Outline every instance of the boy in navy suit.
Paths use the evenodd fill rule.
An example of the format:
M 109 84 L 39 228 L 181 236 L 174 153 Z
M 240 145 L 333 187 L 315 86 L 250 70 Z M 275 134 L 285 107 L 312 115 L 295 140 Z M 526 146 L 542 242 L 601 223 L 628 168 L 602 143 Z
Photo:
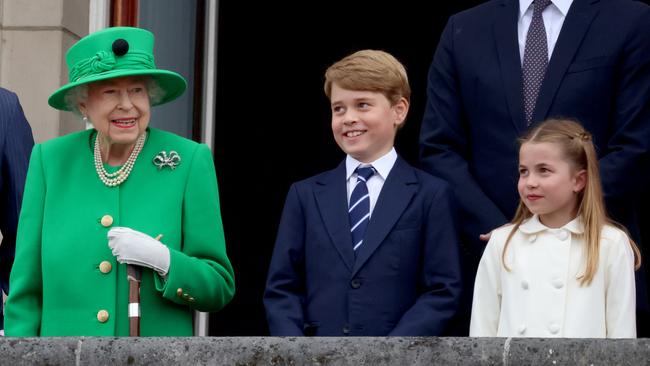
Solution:
M 405 69 L 394 57 L 382 51 L 364 50 L 348 56 L 329 67 L 325 75 L 325 92 L 331 103 L 333 133 L 337 144 L 348 156 L 338 167 L 292 185 L 286 201 L 269 270 L 264 300 L 271 334 L 275 336 L 439 336 L 457 309 L 460 290 L 458 246 L 450 189 L 444 182 L 412 167 L 398 156 L 393 146 L 396 132 L 405 121 L 409 107 L 410 89 Z

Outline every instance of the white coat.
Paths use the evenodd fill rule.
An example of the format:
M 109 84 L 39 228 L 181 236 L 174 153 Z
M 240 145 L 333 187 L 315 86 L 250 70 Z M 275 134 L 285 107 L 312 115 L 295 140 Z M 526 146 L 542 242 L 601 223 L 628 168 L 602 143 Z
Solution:
M 510 225 L 494 230 L 479 264 L 475 284 L 470 330 L 470 336 L 597 338 L 636 338 L 634 256 L 627 234 L 609 224 L 602 229 L 598 269 L 590 285 L 581 287 L 577 277 L 584 273 L 586 262 L 586 247 L 582 234 L 584 230 L 579 219 L 575 219 L 561 228 L 554 229 L 544 226 L 535 215 L 521 225 L 510 241 L 506 255 L 509 272 L 504 267 L 501 259 L 505 242 L 514 225 Z

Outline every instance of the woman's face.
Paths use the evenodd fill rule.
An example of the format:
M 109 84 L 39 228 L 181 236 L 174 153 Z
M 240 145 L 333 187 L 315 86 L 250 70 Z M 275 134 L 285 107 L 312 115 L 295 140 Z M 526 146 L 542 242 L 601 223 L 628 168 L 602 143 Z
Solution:
M 122 144 L 129 145 L 134 144 L 136 140 L 147 128 L 150 118 L 150 102 L 145 80 L 141 77 L 130 77 L 130 76 L 94 82 L 88 85 L 88 98 L 79 104 L 79 111 L 88 118 L 98 132 L 112 144 Z

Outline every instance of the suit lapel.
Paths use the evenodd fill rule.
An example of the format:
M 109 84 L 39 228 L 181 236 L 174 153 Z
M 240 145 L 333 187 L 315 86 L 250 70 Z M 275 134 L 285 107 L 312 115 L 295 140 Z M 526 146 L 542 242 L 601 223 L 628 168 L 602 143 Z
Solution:
M 503 0 L 495 7 L 495 16 L 494 31 L 499 61 L 507 102 L 511 117 L 511 120 L 516 130 L 520 133 L 525 124 L 523 101 L 523 80 L 519 50 L 518 37 L 518 30 L 517 26 L 519 10 L 519 3 L 515 0 Z
M 346 171 L 345 160 L 336 169 L 316 181 L 315 194 L 317 205 L 331 241 L 338 252 L 342 260 L 351 272 L 354 264 L 354 254 L 352 248 L 352 242 L 348 214 L 347 202 Z
M 598 12 L 599 6 L 599 0 L 574 0 L 565 19 L 560 33 L 549 63 L 544 80 L 541 86 L 539 94 L 533 114 L 533 121 L 541 121 L 545 119 L 559 87 L 569 66 L 575 55 L 591 23 Z
M 354 264 L 353 276 L 358 272 L 390 232 L 410 202 L 416 191 L 418 181 L 413 169 L 404 161 L 399 156 L 382 188 L 379 198 L 373 210 L 363 243 L 358 249 L 356 255 L 356 260 Z

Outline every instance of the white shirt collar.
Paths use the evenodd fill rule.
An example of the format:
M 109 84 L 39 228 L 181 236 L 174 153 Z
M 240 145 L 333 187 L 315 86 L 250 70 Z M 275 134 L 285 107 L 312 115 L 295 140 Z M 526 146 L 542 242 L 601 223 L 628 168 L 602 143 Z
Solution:
M 373 162 L 369 164 L 360 162 L 349 155 L 346 156 L 346 180 L 349 180 L 352 175 L 355 171 L 358 166 L 362 165 L 367 166 L 371 165 L 379 175 L 382 179 L 386 179 L 397 159 L 397 154 L 393 146 L 390 151 L 383 156 Z
M 580 217 L 577 217 L 563 226 L 562 228 L 550 228 L 541 223 L 537 214 L 522 223 L 519 227 L 520 231 L 526 234 L 534 234 L 543 231 L 548 230 L 552 230 L 565 229 L 575 234 L 582 234 L 584 231 L 584 226 Z
M 566 17 L 573 1 L 574 0 L 554 0 L 552 1 L 555 6 L 562 14 L 562 15 Z
M 531 5 L 533 1 L 534 0 L 519 0 L 519 15 L 518 19 L 521 20 L 521 19 Z
M 552 0 L 552 3 L 562 14 L 565 18 L 573 1 L 574 0 Z M 519 0 L 519 19 L 521 19 L 526 11 L 530 8 L 534 0 Z

